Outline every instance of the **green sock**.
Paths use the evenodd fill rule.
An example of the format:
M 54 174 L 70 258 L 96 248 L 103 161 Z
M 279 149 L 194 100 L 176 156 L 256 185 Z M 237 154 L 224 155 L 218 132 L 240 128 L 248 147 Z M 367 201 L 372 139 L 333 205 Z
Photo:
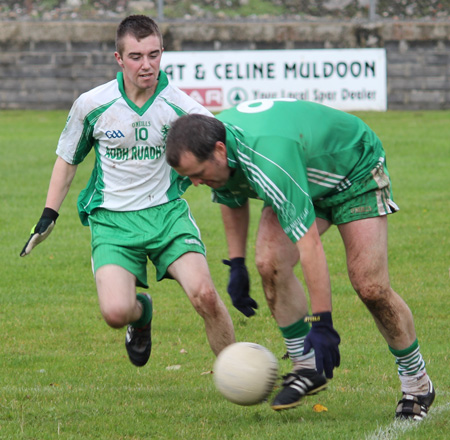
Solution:
M 396 350 L 391 347 L 388 348 L 396 358 L 396 362 L 398 366 L 398 374 L 401 376 L 410 376 L 415 375 L 425 370 L 425 363 L 420 352 L 420 349 L 417 338 L 411 346 L 405 349 L 401 350 Z
M 152 304 L 150 300 L 147 295 L 139 293 L 137 295 L 137 299 L 142 305 L 142 314 L 140 318 L 136 321 L 131 323 L 132 326 L 136 328 L 141 328 L 147 325 L 150 321 L 152 317 Z
M 310 324 L 304 321 L 304 318 L 286 327 L 279 327 L 281 331 L 282 335 L 285 339 L 291 339 L 303 337 L 307 335 L 310 329 Z
M 308 362 L 311 363 L 315 355 L 313 349 L 306 355 L 303 354 L 305 338 L 310 329 L 310 324 L 306 322 L 305 323 L 304 318 L 286 327 L 279 327 L 284 338 L 286 347 L 289 354 L 290 359 L 296 364 Z

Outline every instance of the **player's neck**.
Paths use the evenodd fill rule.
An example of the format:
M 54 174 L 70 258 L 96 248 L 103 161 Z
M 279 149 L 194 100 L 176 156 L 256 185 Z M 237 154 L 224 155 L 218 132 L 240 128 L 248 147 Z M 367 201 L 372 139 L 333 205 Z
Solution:
M 126 94 L 129 100 L 133 102 L 136 106 L 140 108 L 145 105 L 148 100 L 154 95 L 157 86 L 157 82 L 153 87 L 146 89 L 142 89 L 134 87 L 129 87 L 125 84 L 124 86 Z

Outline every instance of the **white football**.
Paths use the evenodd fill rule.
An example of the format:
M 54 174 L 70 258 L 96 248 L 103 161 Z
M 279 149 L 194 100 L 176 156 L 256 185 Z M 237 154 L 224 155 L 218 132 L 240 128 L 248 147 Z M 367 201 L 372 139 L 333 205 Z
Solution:
M 273 389 L 276 380 L 278 376 L 278 363 L 276 357 L 266 348 L 256 343 L 242 342 L 238 342 L 228 346 L 220 352 L 214 364 L 213 375 L 215 384 L 220 393 L 227 399 L 235 404 L 247 406 L 257 404 L 266 399 Z

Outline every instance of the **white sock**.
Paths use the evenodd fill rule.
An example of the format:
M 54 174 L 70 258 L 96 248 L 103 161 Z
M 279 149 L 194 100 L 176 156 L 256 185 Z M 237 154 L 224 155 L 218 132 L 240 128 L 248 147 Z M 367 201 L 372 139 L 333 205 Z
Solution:
M 296 338 L 290 339 L 285 338 L 285 342 L 290 358 L 293 363 L 294 370 L 303 369 L 316 369 L 315 358 L 315 354 L 313 349 L 308 354 L 303 354 L 305 337 L 300 338 Z
M 429 390 L 429 384 L 430 380 L 426 372 L 423 371 L 415 375 L 409 376 L 399 376 L 401 383 L 401 389 L 403 393 L 411 394 L 416 395 L 420 395 L 427 394 Z

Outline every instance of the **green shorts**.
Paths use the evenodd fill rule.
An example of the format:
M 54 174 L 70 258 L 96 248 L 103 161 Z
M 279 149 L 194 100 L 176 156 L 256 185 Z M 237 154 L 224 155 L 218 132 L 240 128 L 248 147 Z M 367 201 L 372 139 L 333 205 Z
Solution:
M 324 198 L 318 201 L 314 201 L 314 205 L 316 217 L 324 219 L 334 224 L 342 224 L 361 219 L 381 216 L 393 213 L 400 210 L 393 200 L 391 184 L 389 174 L 385 162 L 379 162 L 367 177 L 359 181 L 355 182 L 346 190 L 332 196 Z
M 196 252 L 205 255 L 206 251 L 200 236 L 200 232 L 190 212 L 187 202 L 183 199 L 178 199 L 162 205 L 138 211 L 122 212 L 115 212 L 102 209 L 95 210 L 89 217 L 89 223 L 91 231 L 91 238 L 93 269 L 94 273 L 102 266 L 112 264 L 121 266 L 136 276 L 138 286 L 148 288 L 147 279 L 147 258 L 152 261 L 156 269 L 158 282 L 165 277 L 170 278 L 166 268 L 186 252 Z

